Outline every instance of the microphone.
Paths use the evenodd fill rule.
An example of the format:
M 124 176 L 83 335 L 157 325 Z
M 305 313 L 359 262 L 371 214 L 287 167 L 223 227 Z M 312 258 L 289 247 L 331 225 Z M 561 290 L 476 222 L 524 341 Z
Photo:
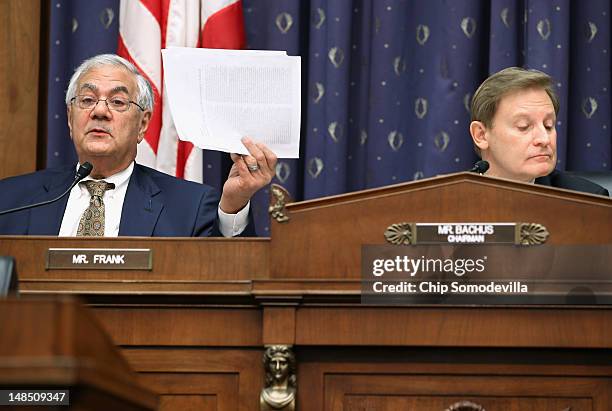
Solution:
M 84 162 L 78 169 L 75 175 L 75 180 L 72 185 L 70 189 L 80 181 L 86 177 L 92 172 L 93 168 L 92 164 L 88 162 Z
M 481 174 L 481 175 L 485 173 L 489 168 L 489 163 L 485 160 L 481 160 L 477 162 L 476 162 L 473 168 L 468 171 L 473 172 L 475 172 Z
M 3 215 L 45 205 L 58 201 L 71 191 L 72 188 L 79 182 L 90 174 L 94 167 L 88 162 L 84 162 L 78 169 L 76 173 L 73 181 L 66 191 L 65 191 L 59 196 L 53 199 L 33 204 L 23 206 L 7 210 L 1 211 L 0 216 Z

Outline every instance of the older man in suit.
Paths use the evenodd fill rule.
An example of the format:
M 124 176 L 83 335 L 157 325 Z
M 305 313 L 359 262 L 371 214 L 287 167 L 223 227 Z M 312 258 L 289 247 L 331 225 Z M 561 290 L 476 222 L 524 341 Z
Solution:
M 242 140 L 251 155 L 245 156 L 232 155 L 233 165 L 220 197 L 212 187 L 181 180 L 135 163 L 137 146 L 143 139 L 151 118 L 153 107 L 153 93 L 148 82 L 130 62 L 116 55 L 100 55 L 89 59 L 82 63 L 71 78 L 66 96 L 69 129 L 80 163 L 89 162 L 94 166 L 90 176 L 77 185 L 61 201 L 0 217 L 0 234 L 80 236 L 169 236 L 254 235 L 248 220 L 250 199 L 255 192 L 269 183 L 274 175 L 276 156 L 264 145 L 247 138 Z M 67 189 L 74 178 L 77 164 L 62 168 L 45 170 L 27 175 L 6 179 L 0 182 L 0 210 L 52 199 Z

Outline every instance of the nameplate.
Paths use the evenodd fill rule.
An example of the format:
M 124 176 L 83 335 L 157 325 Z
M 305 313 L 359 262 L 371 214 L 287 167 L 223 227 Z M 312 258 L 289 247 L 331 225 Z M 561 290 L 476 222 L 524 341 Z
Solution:
M 388 227 L 384 234 L 386 239 L 389 243 L 398 245 L 457 244 L 500 244 L 535 245 L 545 243 L 549 236 L 547 229 L 543 225 L 534 223 L 409 223 L 403 222 L 394 224 Z
M 84 248 L 51 248 L 47 250 L 46 270 L 68 269 L 89 270 L 95 269 L 110 270 L 152 270 L 152 250 L 148 249 L 106 249 Z

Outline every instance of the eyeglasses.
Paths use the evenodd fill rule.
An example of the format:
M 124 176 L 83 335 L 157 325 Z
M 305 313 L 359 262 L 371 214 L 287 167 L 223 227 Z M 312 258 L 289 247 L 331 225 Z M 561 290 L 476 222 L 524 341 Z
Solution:
M 102 101 L 106 103 L 107 107 L 111 110 L 118 112 L 124 112 L 128 110 L 131 103 L 138 107 L 142 111 L 146 111 L 142 107 L 135 102 L 121 97 L 113 97 L 109 99 L 99 99 L 92 96 L 84 95 L 79 95 L 72 98 L 70 102 L 76 102 L 76 104 L 80 109 L 87 110 L 93 109 L 97 106 L 98 102 Z

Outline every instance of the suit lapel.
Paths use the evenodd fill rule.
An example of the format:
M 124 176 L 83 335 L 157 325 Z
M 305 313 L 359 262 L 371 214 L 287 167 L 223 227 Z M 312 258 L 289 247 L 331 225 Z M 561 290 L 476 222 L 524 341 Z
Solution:
M 163 208 L 163 205 L 156 197 L 161 191 L 157 185 L 142 166 L 135 164 L 134 170 L 130 179 L 123 205 L 119 233 L 120 236 L 152 236 L 160 214 Z
M 30 210 L 30 220 L 28 226 L 28 235 L 58 235 L 65 210 L 68 201 L 69 193 L 65 197 L 58 201 L 44 206 L 36 207 Z M 43 182 L 43 192 L 39 195 L 32 199 L 32 203 L 41 202 L 55 198 L 62 194 L 69 186 L 72 182 L 74 178 L 75 170 L 73 166 L 65 171 L 55 174 Z

